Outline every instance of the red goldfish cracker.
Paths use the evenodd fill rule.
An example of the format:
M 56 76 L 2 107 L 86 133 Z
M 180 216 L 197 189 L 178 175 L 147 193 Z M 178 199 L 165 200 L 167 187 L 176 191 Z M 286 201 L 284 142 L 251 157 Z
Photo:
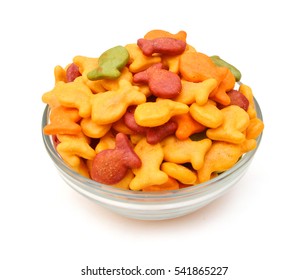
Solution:
M 57 135 L 60 142 L 56 148 L 58 152 L 66 163 L 73 168 L 79 168 L 82 163 L 82 159 L 88 159 L 92 160 L 96 154 L 89 144 L 90 144 L 90 139 L 81 132 L 76 135 Z
M 219 85 L 215 90 L 211 92 L 210 97 L 213 100 L 221 104 L 225 105 L 229 105 L 231 101 L 231 100 L 227 92 L 233 89 L 235 85 L 235 78 L 231 71 L 230 70 L 226 68 L 227 73 L 226 75 Z
M 198 52 L 186 52 L 181 55 L 180 60 L 180 72 L 183 78 L 188 81 L 193 82 L 201 82 L 207 79 L 212 78 L 216 80 L 218 85 L 221 83 L 227 74 L 227 68 L 221 67 L 217 67 L 213 62 L 210 57 L 202 53 Z
M 66 82 L 73 82 L 77 77 L 81 76 L 81 73 L 79 72 L 79 68 L 76 64 L 72 63 L 67 67 L 66 72 Z
M 163 171 L 171 177 L 177 180 L 183 184 L 193 184 L 196 182 L 197 178 L 196 173 L 191 170 L 181 165 L 171 162 L 164 162 L 161 166 L 161 170 Z
M 153 54 L 170 55 L 177 55 L 181 54 L 185 51 L 186 47 L 186 42 L 174 38 L 166 37 L 158 37 L 160 38 L 150 39 L 138 39 L 137 44 L 142 51 L 144 55 L 148 56 L 152 56 Z
M 246 133 L 246 138 L 249 139 L 256 139 L 262 132 L 264 128 L 264 124 L 261 120 L 257 118 L 252 118 L 254 119 L 250 119 L 250 122 L 247 128 Z
M 150 40 L 158 38 L 163 38 L 165 37 L 177 39 L 186 42 L 187 33 L 184 31 L 179 31 L 178 33 L 174 34 L 171 33 L 167 31 L 156 29 L 158 30 L 152 30 L 146 33 L 144 37 L 146 39 Z
M 80 72 L 82 76 L 82 78 L 84 82 L 89 88 L 93 93 L 104 92 L 105 90 L 104 86 L 100 80 L 96 81 L 92 81 L 88 79 L 87 74 L 88 72 L 97 67 L 98 67 L 98 58 L 93 58 L 82 56 L 75 56 L 73 59 L 73 63 L 78 66 Z
M 125 177 L 127 173 L 130 168 L 139 168 L 141 165 L 141 161 L 134 151 L 132 146 L 127 136 L 121 132 L 116 135 L 116 144 L 114 149 L 103 150 L 97 154 L 94 158 L 92 163 L 91 174 L 91 178 L 96 181 L 101 183 L 106 184 L 112 185 L 118 183 Z
M 223 115 L 223 121 L 222 125 L 216 128 L 208 129 L 206 132 L 207 137 L 213 140 L 224 141 L 231 143 L 238 144 L 242 143 L 246 139 L 244 132 L 249 124 L 249 117 L 246 111 L 239 107 L 240 106 L 232 105 L 222 109 L 221 111 Z
M 252 90 L 250 87 L 244 84 L 241 84 L 239 88 L 239 91 L 247 98 L 249 102 L 249 106 L 248 107 L 247 112 L 251 120 L 252 119 L 257 117 L 257 113 L 255 109 L 254 98 Z
M 111 124 L 101 125 L 100 125 L 96 123 L 90 118 L 83 118 L 80 123 L 80 125 L 84 134 L 89 137 L 94 138 L 100 138 L 104 136 L 110 129 L 112 126 Z
M 178 139 L 180 140 L 184 140 L 188 138 L 190 136 L 195 133 L 201 132 L 205 130 L 205 126 L 194 120 L 191 116 L 189 112 L 188 113 L 175 116 L 173 118 L 177 124 L 177 129 L 175 134 Z
M 141 160 L 142 164 L 140 168 L 133 169 L 135 176 L 132 180 L 129 186 L 131 190 L 141 190 L 145 187 L 155 185 L 159 185 L 163 184 L 167 182 L 169 177 L 166 173 L 160 170 L 160 166 L 163 160 L 164 156 L 163 150 L 160 143 L 153 145 L 149 144 L 146 140 L 146 138 L 142 138 L 137 144 L 134 149 L 136 153 Z
M 50 118 L 50 123 L 44 127 L 44 133 L 48 135 L 65 134 L 77 134 L 81 132 L 81 128 L 79 124 L 76 123 L 82 118 L 78 115 L 78 110 L 74 108 L 67 108 L 62 106 L 58 106 L 51 109 Z
M 154 64 L 162 62 L 161 61 L 161 57 L 157 56 L 149 57 L 145 56 L 140 49 L 137 44 L 129 44 L 125 46 L 125 47 L 129 53 L 130 57 L 128 64 L 129 66 L 129 70 L 133 73 L 135 73 L 146 70 L 149 67 Z
M 170 136 L 162 141 L 162 145 L 164 156 L 164 160 L 170 162 L 181 164 L 186 163 L 191 163 L 193 168 L 197 170 L 201 168 L 204 162 L 205 155 L 210 148 L 212 143 L 211 139 L 205 139 L 198 141 L 193 141 L 189 138 L 185 140 L 179 140 L 174 136 Z
M 122 118 L 126 111 L 129 106 L 141 104 L 146 102 L 146 98 L 143 93 L 140 92 L 138 87 L 133 85 L 126 80 L 121 80 L 119 83 L 119 88 L 114 91 L 109 91 L 97 94 L 93 97 L 92 102 L 92 120 L 98 124 L 104 125 L 113 123 L 117 121 Z
M 214 172 L 221 172 L 225 171 L 229 169 L 238 161 L 242 154 L 242 150 L 241 145 L 218 141 L 214 141 L 210 149 L 207 153 L 205 157 L 203 166 L 197 171 L 198 175 L 199 182 L 203 182 L 207 181 L 211 179 L 211 174 Z
M 155 102 L 147 102 L 137 106 L 134 115 L 137 124 L 141 126 L 149 127 L 153 127 L 162 125 L 170 120 L 170 118 L 176 115 L 183 114 L 187 113 L 189 111 L 189 107 L 185 104 L 167 99 L 162 99 L 158 98 Z
M 185 104 L 189 105 L 195 102 L 199 105 L 203 105 L 207 103 L 210 94 L 217 86 L 217 82 L 215 79 L 211 78 L 206 80 L 202 82 L 197 83 L 185 81 L 186 80 L 181 80 L 182 85 L 182 89 L 180 93 L 177 97 L 173 98 L 174 101 L 181 102 Z
M 147 192 L 164 191 L 176 190 L 179 189 L 179 182 L 173 178 L 169 177 L 167 181 L 168 182 L 162 183 L 164 184 L 157 185 L 147 186 L 142 189 L 142 191 Z

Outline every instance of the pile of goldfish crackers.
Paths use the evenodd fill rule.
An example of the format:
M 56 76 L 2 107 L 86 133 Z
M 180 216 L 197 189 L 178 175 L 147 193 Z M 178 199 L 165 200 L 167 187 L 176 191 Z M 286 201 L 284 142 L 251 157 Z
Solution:
M 186 42 L 187 35 L 184 30 L 175 34 L 162 30 L 151 30 L 135 43 L 114 47 L 107 50 L 98 58 L 75 56 L 72 62 L 64 68 L 56 66 L 54 70 L 55 85 L 52 90 L 43 94 L 42 99 L 50 108 L 49 122 L 44 128 L 44 133 L 53 137 L 55 148 L 65 163 L 78 173 L 100 183 L 135 191 L 155 191 L 174 190 L 198 184 L 209 180 L 232 167 L 244 154 L 256 148 L 258 136 L 262 133 L 264 126 L 255 109 L 253 94 L 250 87 L 238 82 L 241 77 L 240 72 L 233 66 L 217 56 L 208 56 L 198 51 Z

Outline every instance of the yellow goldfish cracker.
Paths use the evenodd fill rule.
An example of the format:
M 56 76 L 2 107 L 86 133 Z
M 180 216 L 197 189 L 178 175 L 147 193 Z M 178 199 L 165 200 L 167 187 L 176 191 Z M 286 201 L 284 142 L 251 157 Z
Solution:
M 137 105 L 146 102 L 146 98 L 144 94 L 139 91 L 137 86 L 133 86 L 131 83 L 126 80 L 121 80 L 119 83 L 119 88 L 114 91 L 109 91 L 101 93 L 96 94 L 93 98 L 92 105 L 92 120 L 97 123 L 102 125 L 106 124 L 110 124 L 115 122 L 119 120 L 125 113 L 128 107 L 132 105 Z
M 131 169 L 129 169 L 126 174 L 124 178 L 120 181 L 118 183 L 111 185 L 118 188 L 129 190 L 127 189 L 129 189 L 129 185 L 131 181 L 134 177 L 134 175 Z
M 83 118 L 80 123 L 81 128 L 84 134 L 89 137 L 94 138 L 100 138 L 104 136 L 110 129 L 112 126 L 111 124 L 101 125 L 100 125 L 96 123 L 90 118 Z
M 82 56 L 75 56 L 73 59 L 74 64 L 76 64 L 79 68 L 80 73 L 82 74 L 82 78 L 84 82 L 89 88 L 94 93 L 103 92 L 106 90 L 105 89 L 101 80 L 93 81 L 89 80 L 87 76 L 87 73 L 98 66 L 98 58 L 93 58 Z
M 129 44 L 125 46 L 125 47 L 129 53 L 130 57 L 128 64 L 129 64 L 129 70 L 133 73 L 135 73 L 140 72 L 145 70 L 152 65 L 161 62 L 161 57 L 157 56 L 153 56 L 149 57 L 145 56 L 140 49 L 137 44 Z
M 211 179 L 211 174 L 214 172 L 221 172 L 225 171 L 229 169 L 238 161 L 242 154 L 242 149 L 241 145 L 218 141 L 214 141 L 204 160 L 204 165 L 197 171 L 198 175 L 199 182 L 203 182 L 207 181 Z
M 82 78 L 76 78 L 74 82 L 67 83 L 61 82 L 57 82 L 53 90 L 52 90 L 57 98 L 60 104 L 63 106 L 71 108 L 77 108 L 79 111 L 79 115 L 84 118 L 90 117 L 91 113 L 91 99 L 93 95 L 90 89 L 82 82 Z
M 95 148 L 95 152 L 98 153 L 103 150 L 110 149 L 114 149 L 115 147 L 115 138 L 113 134 L 109 131 L 102 137 L 101 137 L 99 142 L 96 146 Z
M 167 181 L 168 182 L 162 183 L 164 184 L 157 185 L 147 186 L 142 189 L 142 191 L 147 192 L 162 191 L 171 190 L 175 190 L 179 189 L 179 183 L 176 179 L 169 177 Z
M 262 132 L 264 128 L 264 123 L 258 118 L 254 118 L 250 119 L 250 122 L 247 128 L 246 133 L 246 138 L 249 139 L 256 139 Z
M 245 139 L 245 134 L 243 133 L 249 125 L 249 117 L 246 111 L 238 106 L 234 105 L 230 105 L 222 109 L 221 111 L 223 115 L 223 124 L 216 128 L 208 129 L 206 132 L 207 137 L 213 140 L 224 141 L 231 143 L 238 144 L 242 143 Z
M 91 147 L 89 144 L 90 144 L 90 139 L 87 137 L 81 132 L 79 134 L 75 135 L 57 135 L 58 138 L 60 142 L 57 146 L 56 148 L 58 152 L 66 163 L 72 167 L 79 167 L 81 163 L 81 158 L 86 159 L 91 159 L 91 160 L 95 157 L 96 153 Z
M 164 154 L 164 158 L 166 161 L 180 164 L 185 163 L 191 163 L 194 169 L 197 170 L 201 168 L 204 163 L 204 159 L 205 155 L 210 148 L 212 143 L 211 139 L 205 139 L 198 141 L 193 141 L 189 138 L 185 140 L 179 140 L 174 136 L 170 136 L 162 141 L 162 145 Z
M 56 83 L 60 81 L 65 82 L 66 82 L 66 72 L 64 68 L 59 65 L 57 65 L 54 69 L 55 84 Z
M 198 122 L 207 127 L 211 128 L 215 128 L 220 126 L 223 122 L 223 115 L 221 111 L 216 106 L 211 103 L 213 102 L 207 102 L 206 104 L 201 106 L 196 103 L 193 103 L 190 107 L 190 113 L 193 118 Z
M 252 119 L 257 117 L 257 113 L 255 109 L 254 98 L 252 90 L 250 87 L 244 84 L 241 84 L 239 88 L 239 91 L 247 98 L 249 102 L 249 106 L 248 107 L 247 112 L 251 120 Z
M 256 148 L 257 144 L 257 141 L 254 139 L 246 139 L 243 143 L 239 144 L 241 145 L 242 153 L 243 154 L 248 152 Z
M 161 170 L 163 171 L 171 177 L 177 180 L 183 184 L 186 184 L 191 185 L 195 183 L 197 179 L 197 177 L 195 173 L 191 170 L 181 165 L 175 163 L 169 162 L 164 162 L 161 166 Z
M 168 180 L 168 175 L 164 172 L 160 170 L 160 166 L 163 160 L 164 156 L 163 150 L 160 143 L 153 145 L 147 143 L 146 138 L 142 138 L 136 145 L 134 150 L 135 152 L 141 160 L 142 164 L 140 168 L 132 169 L 135 176 L 132 180 L 129 185 L 130 189 L 135 191 L 143 189 L 145 187 L 153 185 L 160 185 L 166 183 Z
M 100 80 L 105 89 L 109 91 L 110 90 L 117 90 L 119 87 L 119 82 L 122 80 L 126 80 L 132 83 L 133 77 L 132 73 L 131 73 L 127 67 L 124 67 L 121 72 L 121 74 L 119 78 L 115 79 L 102 79 Z
M 217 87 L 217 83 L 215 79 L 211 78 L 198 83 L 196 83 L 183 80 L 181 81 L 182 85 L 182 89 L 180 94 L 175 98 L 173 98 L 174 101 L 181 102 L 185 104 L 189 105 L 195 102 L 199 105 L 203 105 L 207 103 L 210 93 Z
M 147 102 L 140 105 L 136 108 L 134 115 L 137 124 L 141 126 L 152 127 L 159 126 L 169 121 L 172 116 L 183 114 L 187 113 L 189 111 L 189 107 L 185 104 L 167 99 L 163 99 L 157 98 L 156 102 Z

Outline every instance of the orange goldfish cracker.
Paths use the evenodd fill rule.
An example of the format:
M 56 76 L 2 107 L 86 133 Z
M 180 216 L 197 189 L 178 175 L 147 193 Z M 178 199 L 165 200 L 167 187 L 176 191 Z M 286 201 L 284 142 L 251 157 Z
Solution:
M 174 136 L 170 136 L 162 141 L 162 145 L 164 154 L 164 160 L 170 162 L 181 164 L 190 162 L 195 170 L 197 170 L 201 168 L 204 162 L 204 157 L 207 152 L 210 149 L 212 141 L 208 139 L 204 139 L 199 141 L 193 141 L 189 138 L 185 140 L 179 140 Z
M 146 138 L 144 138 L 139 141 L 135 147 L 135 152 L 141 160 L 142 164 L 140 168 L 132 169 L 135 176 L 132 180 L 129 185 L 130 189 L 135 191 L 140 190 L 148 186 L 157 185 L 165 184 L 168 180 L 168 175 L 164 172 L 160 170 L 160 166 L 163 160 L 164 156 L 163 150 L 160 143 L 154 145 L 148 144 Z
M 106 90 L 117 90 L 119 87 L 119 82 L 122 80 L 128 80 L 131 84 L 133 80 L 133 76 L 132 74 L 127 67 L 124 67 L 121 72 L 121 74 L 119 78 L 115 79 L 104 79 L 100 80 L 103 86 Z
M 100 125 L 96 123 L 90 118 L 83 118 L 80 123 L 83 133 L 87 136 L 93 138 L 100 138 L 106 134 L 110 129 L 112 125 L 111 124 L 101 125 Z
M 179 115 L 173 117 L 178 126 L 175 134 L 178 139 L 183 140 L 187 139 L 190 136 L 195 133 L 201 132 L 205 130 L 205 126 L 194 120 L 191 116 L 189 112 L 188 113 Z
M 186 52 L 181 55 L 180 60 L 180 72 L 183 78 L 188 81 L 193 82 L 201 82 L 207 79 L 212 78 L 216 79 L 218 86 L 226 75 L 228 69 L 223 67 L 217 67 L 213 62 L 210 57 L 202 53 L 198 52 Z
M 239 88 L 239 91 L 247 98 L 249 102 L 249 106 L 248 107 L 247 112 L 251 120 L 252 119 L 257 117 L 257 113 L 255 109 L 254 98 L 252 90 L 250 87 L 244 84 L 241 84 Z
M 197 171 L 198 175 L 199 182 L 203 182 L 207 181 L 211 179 L 211 174 L 214 172 L 222 172 L 227 170 L 231 168 L 239 159 L 242 154 L 242 150 L 241 145 L 218 141 L 214 141 L 210 149 L 205 157 L 203 166 Z
M 56 148 L 58 152 L 66 163 L 72 167 L 76 167 L 80 166 L 81 162 L 81 158 L 87 159 L 91 159 L 91 160 L 95 157 L 96 153 L 91 147 L 89 144 L 91 140 L 87 137 L 81 132 L 79 134 L 75 135 L 57 135 L 58 138 L 60 142 L 57 146 L 57 148 Z
M 92 105 L 92 120 L 97 123 L 102 125 L 106 124 L 110 124 L 119 120 L 125 113 L 127 109 L 130 105 L 137 105 L 146 102 L 146 98 L 143 93 L 138 90 L 138 87 L 134 86 L 126 80 L 121 80 L 119 83 L 119 88 L 114 91 L 109 91 L 101 93 L 96 94 L 93 98 Z
M 170 118 L 176 115 L 183 114 L 187 113 L 189 111 L 189 107 L 185 104 L 167 99 L 162 99 L 158 98 L 155 102 L 150 102 L 144 103 L 138 106 L 137 107 L 134 114 L 135 120 L 138 125 L 148 127 L 153 127 L 161 125 L 169 121 Z
M 231 101 L 229 96 L 228 96 L 227 92 L 233 89 L 235 85 L 235 78 L 230 70 L 226 68 L 227 74 L 219 85 L 215 90 L 211 92 L 210 97 L 210 98 L 219 103 L 223 105 L 229 105 Z
M 196 182 L 197 178 L 196 174 L 194 172 L 187 168 L 181 165 L 175 163 L 169 162 L 164 162 L 161 166 L 161 170 L 163 171 L 171 177 L 175 179 L 184 184 L 193 184 Z
M 214 78 L 210 78 L 200 82 L 196 83 L 183 80 L 181 81 L 182 85 L 182 89 L 179 95 L 175 98 L 173 98 L 174 101 L 181 102 L 186 104 L 189 105 L 195 102 L 199 105 L 203 105 L 207 103 L 210 94 L 217 86 L 217 82 Z
M 196 103 L 193 103 L 190 107 L 190 113 L 193 118 L 198 122 L 207 127 L 211 128 L 215 128 L 220 126 L 223 122 L 223 115 L 221 111 L 216 106 L 211 103 L 213 102 L 207 102 L 206 104 L 201 106 Z
M 161 61 L 161 57 L 157 56 L 149 57 L 145 56 L 140 49 L 137 44 L 129 44 L 124 47 L 128 50 L 130 57 L 130 59 L 128 63 L 129 65 L 129 70 L 133 73 L 135 73 L 146 70 L 149 67 L 154 64 L 162 62 Z
M 245 139 L 243 143 L 239 144 L 241 145 L 242 154 L 246 153 L 250 151 L 251 151 L 256 148 L 257 144 L 257 141 L 254 139 Z
M 65 134 L 77 134 L 81 132 L 81 128 L 79 124 L 76 123 L 82 118 L 78 115 L 78 110 L 74 108 L 68 108 L 61 106 L 59 106 L 51 109 L 50 118 L 50 123 L 44 127 L 44 133 L 48 135 Z
M 129 190 L 127 189 L 129 189 L 129 185 L 131 181 L 134 177 L 134 175 L 131 169 L 129 169 L 126 174 L 124 178 L 120 181 L 118 183 L 111 185 L 118 188 Z
M 253 118 L 251 119 L 246 131 L 246 138 L 249 139 L 256 139 L 262 132 L 264 128 L 264 123 L 258 118 Z
M 179 189 L 179 182 L 173 178 L 169 177 L 166 183 L 165 183 L 158 185 L 147 186 L 142 189 L 142 191 L 147 192 L 162 191 L 171 190 L 175 190 Z
M 206 132 L 207 137 L 213 140 L 224 141 L 236 144 L 242 143 L 245 139 L 245 134 L 243 133 L 249 125 L 249 117 L 246 111 L 239 107 L 240 106 L 232 105 L 222 109 L 221 111 L 223 115 L 223 121 L 222 125 L 216 128 L 208 129 Z

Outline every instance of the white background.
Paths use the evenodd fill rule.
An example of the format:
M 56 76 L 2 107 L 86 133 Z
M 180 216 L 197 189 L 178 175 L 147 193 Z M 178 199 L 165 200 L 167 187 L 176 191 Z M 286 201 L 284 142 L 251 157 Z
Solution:
M 308 57 L 307 30 L 308 22 L 305 1 L 158 1 L 27 1 L 1 1 L 0 8 L 0 75 L 1 79 L 0 100 L 1 147 L 0 240 L 0 279 L 6 279 L 171 279 L 308 279 L 307 261 L 308 242 L 307 219 L 308 209 L 307 156 L 307 74 Z M 127 219 L 112 213 L 84 198 L 67 186 L 60 178 L 45 150 L 41 136 L 41 118 L 44 107 L 40 97 L 53 86 L 53 69 L 55 65 L 66 66 L 75 55 L 98 56 L 105 50 L 115 45 L 133 43 L 151 29 L 164 29 L 172 33 L 184 30 L 188 33 L 187 42 L 210 56 L 216 54 L 237 66 L 242 71 L 242 81 L 251 86 L 262 108 L 265 125 L 264 136 L 259 150 L 247 174 L 229 193 L 198 212 L 178 219 L 152 222 Z M 84 267 L 133 268 L 138 265 L 142 268 L 159 268 L 172 269 L 177 266 L 229 266 L 228 274 L 223 277 L 172 276 L 156 277 L 127 277 L 80 276 Z

